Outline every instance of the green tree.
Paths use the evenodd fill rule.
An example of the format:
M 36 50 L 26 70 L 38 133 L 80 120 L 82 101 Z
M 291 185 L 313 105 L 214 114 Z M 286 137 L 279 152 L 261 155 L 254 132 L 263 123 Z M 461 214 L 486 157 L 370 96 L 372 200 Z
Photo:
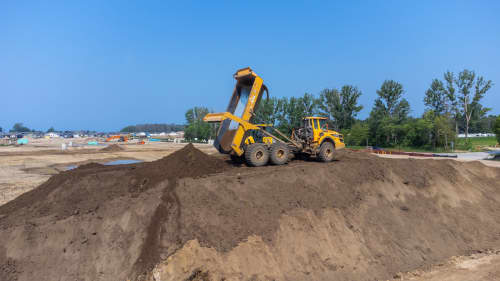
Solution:
M 54 132 L 55 132 L 55 131 L 54 127 L 50 127 L 47 131 L 47 133 Z
M 404 128 L 403 124 L 407 121 L 410 110 L 410 106 L 407 100 L 402 97 L 404 90 L 402 84 L 392 80 L 385 80 L 377 92 L 378 98 L 376 99 L 369 118 L 368 122 L 370 130 L 370 138 L 375 145 L 393 145 L 397 143 L 401 143 L 403 137 Z
M 444 86 L 443 82 L 438 79 L 434 79 L 431 84 L 428 90 L 425 92 L 424 103 L 428 109 L 432 111 L 435 115 L 440 116 L 444 114 L 447 110 L 447 103 L 448 97 L 447 92 Z
M 300 128 L 303 118 L 307 116 L 313 116 L 319 113 L 318 106 L 319 102 L 312 94 L 305 93 L 304 96 L 298 98 L 294 97 L 289 98 L 282 98 L 277 100 L 276 107 L 276 119 L 278 124 L 277 128 L 282 132 L 286 134 L 291 134 L 294 128 Z
M 367 142 L 369 137 L 369 129 L 368 124 L 361 122 L 356 122 L 351 128 L 351 129 L 344 134 L 346 144 L 348 145 L 352 145 L 357 146 L 366 145 Z
M 402 125 L 404 134 L 401 143 L 406 146 L 415 147 L 422 147 L 428 145 L 430 142 L 430 138 L 432 131 L 432 123 L 425 118 L 418 118 L 414 119 L 412 118 Z
M 410 112 L 410 107 L 409 103 L 406 99 L 402 99 L 397 105 L 393 113 L 392 118 L 399 124 L 401 124 L 407 120 Z
M 30 132 L 31 130 L 23 125 L 23 123 L 15 123 L 13 127 L 10 131 L 11 132 Z
M 496 137 L 499 144 L 500 142 L 500 115 L 499 115 L 496 120 L 495 123 L 494 128 L 494 132 L 496 135 Z
M 120 130 L 120 132 L 131 133 L 135 133 L 137 132 L 136 127 L 137 126 L 129 125 L 131 126 L 127 126 Z
M 190 141 L 197 140 L 201 141 L 202 140 L 207 140 L 215 135 L 215 127 L 211 126 L 211 124 L 204 122 L 203 119 L 204 116 L 209 113 L 208 108 L 204 107 L 195 107 L 190 109 L 186 112 L 185 117 L 187 122 L 187 126 L 185 129 L 185 133 L 184 135 L 186 139 Z
M 451 101 L 450 97 L 454 96 L 453 75 L 448 72 L 444 76 L 446 82 L 450 81 L 452 82 L 446 85 L 439 79 L 434 79 L 431 83 L 429 89 L 425 92 L 424 103 L 428 110 L 423 114 L 425 119 L 432 124 L 432 144 L 434 149 L 439 145 L 444 146 L 447 150 L 448 142 L 455 138 L 450 135 L 450 124 L 449 116 L 453 116 L 455 120 L 459 120 L 456 111 L 456 104 L 449 102 Z
M 491 128 L 488 123 L 489 122 L 487 114 L 489 112 L 493 109 L 485 107 L 478 103 L 474 105 L 474 106 L 470 121 L 469 128 L 469 133 L 484 133 L 491 132 Z
M 312 116 L 317 114 L 318 112 L 318 107 L 319 101 L 311 94 L 305 93 L 304 96 L 300 97 L 298 100 L 298 108 L 302 110 L 304 114 L 302 115 L 307 116 Z
M 0 133 L 3 132 L 3 128 L 1 126 L 0 129 Z
M 262 123 L 275 125 L 276 121 L 278 118 L 278 99 L 273 97 L 273 98 L 266 99 L 262 99 L 255 113 L 254 120 L 251 120 L 255 123 Z
M 299 98 L 291 97 L 290 99 L 286 98 L 282 98 L 278 100 L 278 105 L 277 103 L 278 111 L 277 119 L 278 121 L 278 129 L 286 134 L 290 134 L 294 128 L 298 128 L 300 126 L 302 118 L 306 115 L 300 105 L 301 105 Z
M 349 85 L 344 85 L 339 92 L 337 89 L 324 89 L 320 94 L 319 103 L 319 107 L 324 115 L 328 116 L 333 121 L 335 129 L 339 130 L 350 129 L 355 121 L 355 118 L 359 112 L 363 107 L 358 104 L 358 100 L 362 93 L 358 89 L 357 87 Z
M 484 96 L 491 88 L 493 84 L 491 80 L 486 80 L 481 76 L 477 76 L 475 72 L 465 69 L 455 77 L 453 73 L 449 72 L 445 73 L 445 78 L 449 84 L 449 88 L 453 89 L 453 94 L 448 93 L 451 104 L 455 106 L 456 115 L 462 117 L 464 121 L 466 138 L 468 138 L 470 122 L 474 112 L 478 108 L 477 105 Z M 455 94 L 455 87 L 457 90 L 458 94 Z
M 403 85 L 393 80 L 385 80 L 378 91 L 377 89 L 377 95 L 379 96 L 377 99 L 379 107 L 384 111 L 385 115 L 389 116 L 393 116 L 396 110 L 401 107 L 401 102 L 403 101 L 402 96 L 404 92 Z
M 461 119 L 460 109 L 459 104 L 456 93 L 456 90 L 454 84 L 454 73 L 449 71 L 446 71 L 443 76 L 446 83 L 446 84 L 445 88 L 447 97 L 448 105 L 447 111 L 449 112 L 454 120 L 455 126 L 455 130 L 457 136 L 459 133 L 459 123 Z
M 138 132 L 143 132 L 158 133 L 165 132 L 167 133 L 172 132 L 183 131 L 185 126 L 184 125 L 174 124 L 136 124 L 138 125 L 133 125 L 127 126 L 122 129 L 121 128 L 121 132 L 131 133 Z
M 448 144 L 453 141 L 454 141 L 456 136 L 453 127 L 452 119 L 447 115 L 442 115 L 434 117 L 433 124 L 434 137 L 435 141 L 434 144 L 445 148 L 445 150 L 448 150 Z
M 423 115 L 422 119 L 426 121 L 430 129 L 431 129 L 430 134 L 433 150 L 438 146 L 442 146 L 447 150 L 449 142 L 453 141 L 455 137 L 455 134 L 453 126 L 453 121 L 450 117 L 450 113 L 437 114 L 432 110 L 427 110 Z

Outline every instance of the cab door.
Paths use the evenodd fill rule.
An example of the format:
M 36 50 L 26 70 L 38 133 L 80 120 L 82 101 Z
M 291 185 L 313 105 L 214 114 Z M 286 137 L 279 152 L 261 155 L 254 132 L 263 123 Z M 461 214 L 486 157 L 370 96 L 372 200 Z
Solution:
M 318 142 L 318 141 L 320 137 L 320 133 L 321 131 L 319 121 L 318 119 L 312 119 L 310 120 L 313 126 L 313 142 Z

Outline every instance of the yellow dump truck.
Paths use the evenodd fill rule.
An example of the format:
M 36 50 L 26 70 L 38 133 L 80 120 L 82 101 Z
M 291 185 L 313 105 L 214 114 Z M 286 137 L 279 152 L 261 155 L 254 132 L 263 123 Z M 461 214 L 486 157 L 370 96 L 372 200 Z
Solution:
M 286 163 L 296 154 L 303 154 L 315 157 L 319 160 L 325 162 L 333 161 L 334 151 L 345 147 L 342 135 L 335 131 L 328 129 L 327 118 L 323 117 L 308 117 L 304 118 L 300 128 L 296 128 L 290 137 L 286 136 L 268 124 L 253 124 L 251 120 L 264 94 L 268 95 L 268 91 L 261 78 L 248 67 L 237 71 L 234 75 L 236 85 L 226 112 L 207 114 L 204 118 L 204 122 L 219 123 L 219 129 L 214 144 L 215 148 L 221 153 L 230 154 L 232 159 L 236 161 L 243 160 L 250 166 L 260 166 L 268 164 L 281 165 Z M 256 131 L 264 137 L 258 139 L 254 137 Z

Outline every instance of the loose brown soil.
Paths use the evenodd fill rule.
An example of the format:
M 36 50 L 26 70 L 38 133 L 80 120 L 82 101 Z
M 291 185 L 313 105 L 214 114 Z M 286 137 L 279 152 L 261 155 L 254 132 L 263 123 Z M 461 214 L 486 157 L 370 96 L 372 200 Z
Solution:
M 253 168 L 233 166 L 221 158 L 206 155 L 188 144 L 182 149 L 162 159 L 153 162 L 114 166 L 90 164 L 54 176 L 37 188 L 0 207 L 0 241 L 8 241 L 0 246 L 0 280 L 151 280 L 154 273 L 156 280 L 239 280 L 378 280 L 391 278 L 398 272 L 406 272 L 458 255 L 481 249 L 500 248 L 500 169 L 486 167 L 479 163 L 462 163 L 451 160 L 382 159 L 365 153 L 339 152 L 336 161 L 329 163 L 294 161 L 288 165 Z
M 96 229 L 101 227 L 102 221 L 109 213 L 118 214 L 129 208 L 132 201 L 139 205 L 151 203 L 147 201 L 141 202 L 141 194 L 152 188 L 156 188 L 154 196 L 159 196 L 160 200 L 149 218 L 150 222 L 145 228 L 140 220 L 141 225 L 131 226 L 144 234 L 145 241 L 130 255 L 139 256 L 133 264 L 129 264 L 132 274 L 137 277 L 151 269 L 159 259 L 158 236 L 166 232 L 158 222 L 172 220 L 169 215 L 175 216 L 175 197 L 172 192 L 175 187 L 177 178 L 184 177 L 197 177 L 222 171 L 229 166 L 222 160 L 205 154 L 189 144 L 184 148 L 158 161 L 127 165 L 107 166 L 95 163 L 90 163 L 52 177 L 45 183 L 33 190 L 0 207 L 0 232 L 18 227 L 27 228 L 29 237 L 34 235 L 32 231 L 38 232 L 36 223 L 32 223 L 33 220 L 41 220 L 53 223 L 60 223 L 63 233 L 73 228 L 79 228 L 83 224 L 91 224 Z M 18 262 L 4 256 L 0 256 L 0 264 L 6 264 L 9 269 L 13 264 L 17 267 Z M 3 270 L 0 274 L 0 280 L 8 280 L 13 277 L 10 270 Z M 86 235 L 81 244 L 87 244 L 87 251 L 91 252 L 93 247 L 101 247 L 99 243 L 91 246 Z M 75 241 L 71 240 L 68 247 L 64 248 L 63 253 L 73 250 L 79 253 L 81 245 L 75 244 L 78 249 L 71 249 Z M 95 280 L 83 272 L 77 272 L 76 276 L 83 276 L 83 280 Z M 49 262 L 54 257 L 44 256 L 39 265 Z M 111 207 L 106 204 L 115 200 L 121 201 L 120 205 Z M 90 235 L 98 240 L 97 231 L 92 231 Z M 40 238 L 48 234 L 36 233 L 35 237 Z M 122 234 L 110 239 L 123 239 Z M 48 274 L 47 276 L 59 276 L 56 271 L 55 275 Z M 122 245 L 124 252 L 128 245 Z M 2 277 L 2 272 L 9 275 Z M 100 233 L 105 236 L 110 233 Z M 120 245 L 124 241 L 117 241 Z
M 109 145 L 104 148 L 100 149 L 102 151 L 111 152 L 115 152 L 122 151 L 125 149 L 120 146 L 121 145 L 115 144 L 111 144 L 113 145 Z

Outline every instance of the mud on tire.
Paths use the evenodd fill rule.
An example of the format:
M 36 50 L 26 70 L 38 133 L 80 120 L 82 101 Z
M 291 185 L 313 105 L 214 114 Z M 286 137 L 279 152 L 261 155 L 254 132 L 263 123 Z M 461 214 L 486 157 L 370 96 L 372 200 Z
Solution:
M 245 159 L 248 165 L 258 167 L 256 166 L 261 166 L 266 165 L 269 159 L 269 152 L 267 148 L 264 144 L 259 143 L 256 143 L 249 145 L 245 151 Z
M 326 141 L 321 144 L 320 149 L 318 156 L 318 159 L 322 162 L 329 162 L 333 160 L 334 156 L 334 147 L 332 143 L 327 141 Z
M 289 159 L 289 150 L 288 146 L 282 143 L 275 143 L 271 145 L 270 152 L 270 162 L 274 165 L 282 165 L 287 163 Z

